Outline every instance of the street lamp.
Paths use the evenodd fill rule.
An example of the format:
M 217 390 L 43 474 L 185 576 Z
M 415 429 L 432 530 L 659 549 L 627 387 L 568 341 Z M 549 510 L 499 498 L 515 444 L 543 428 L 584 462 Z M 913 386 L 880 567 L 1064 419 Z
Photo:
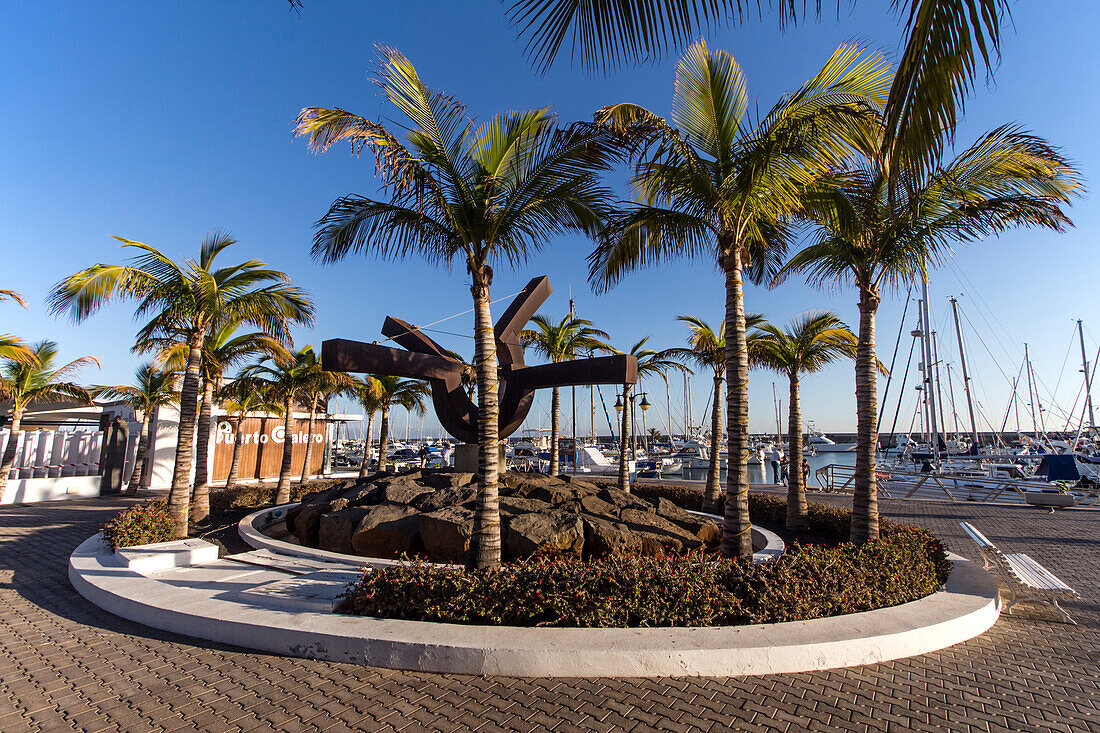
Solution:
M 651 406 L 647 399 L 647 394 L 643 392 L 640 394 L 641 398 L 639 405 L 643 414 L 643 434 L 645 437 L 645 447 L 647 455 L 650 453 L 649 436 L 646 424 L 645 413 Z

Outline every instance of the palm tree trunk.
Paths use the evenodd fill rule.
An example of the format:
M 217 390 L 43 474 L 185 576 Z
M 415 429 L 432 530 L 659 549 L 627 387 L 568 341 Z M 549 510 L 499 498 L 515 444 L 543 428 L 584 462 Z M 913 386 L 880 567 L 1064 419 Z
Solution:
M 753 553 L 748 501 L 748 361 L 743 293 L 742 268 L 740 249 L 735 245 L 723 261 L 726 280 L 726 371 L 728 382 L 726 404 L 728 445 L 726 491 L 722 551 L 723 555 L 750 561 Z
M 197 328 L 190 339 L 188 360 L 181 389 L 180 402 L 180 417 L 172 483 L 169 495 L 169 511 L 175 526 L 175 538 L 185 538 L 188 532 L 189 508 L 191 495 L 190 486 L 194 440 L 199 397 L 201 359 L 205 336 L 205 328 Z
M 378 472 L 385 472 L 387 468 L 387 456 L 389 433 L 389 406 L 387 405 L 382 408 L 380 428 L 379 463 Z
M 205 519 L 209 514 L 209 472 L 210 434 L 212 420 L 213 382 L 204 379 L 203 398 L 197 424 L 196 449 L 196 463 L 195 480 L 191 498 L 191 512 L 190 521 L 196 523 Z
M 551 437 L 551 453 L 549 471 L 550 476 L 556 476 L 560 473 L 558 444 L 559 440 L 559 388 L 555 386 L 552 390 Z
M 312 458 L 314 441 L 313 440 L 313 434 L 318 400 L 318 396 L 314 395 L 312 399 L 307 432 L 308 437 L 307 441 L 305 459 L 301 480 L 303 484 L 310 475 L 310 465 Z
M 859 336 L 856 359 L 857 440 L 853 495 L 853 507 L 850 538 L 853 542 L 862 543 L 879 537 L 879 515 L 877 501 L 876 469 L 877 417 L 875 334 L 875 314 L 880 301 L 878 294 L 865 288 L 861 288 L 859 308 L 860 312 Z
M 21 421 L 23 413 L 22 408 L 14 408 L 8 441 L 4 453 L 2 461 L 0 464 L 0 498 L 2 496 L 7 484 L 9 475 L 13 467 L 18 448 L 19 439 L 21 435 Z
M 151 408 L 144 411 L 141 427 L 139 435 L 139 440 L 134 460 L 134 467 L 127 486 L 127 493 L 136 493 L 140 488 L 144 472 L 144 466 L 150 442 L 150 437 L 148 433 L 151 423 L 150 416 Z
M 627 464 L 627 456 L 628 444 L 627 440 L 628 430 L 629 411 L 627 406 L 629 403 L 629 385 L 624 383 L 622 392 L 623 410 L 621 414 L 620 439 L 620 453 L 618 471 L 618 488 L 622 491 L 629 492 L 630 488 Z
M 373 430 L 374 417 L 375 413 L 372 410 L 368 418 L 367 427 L 364 444 L 364 455 L 359 474 L 359 478 L 366 478 L 369 473 L 369 466 L 371 441 Z
M 467 561 L 467 568 L 494 568 L 499 566 L 501 559 L 501 539 L 499 505 L 499 456 L 498 433 L 499 408 L 498 395 L 498 364 L 494 327 L 491 314 L 489 289 L 492 277 L 491 269 L 483 265 L 479 268 L 471 268 L 473 283 L 471 288 L 475 309 L 475 362 L 478 390 L 478 493 L 472 534 Z
M 801 467 L 803 456 L 799 382 L 797 374 L 788 375 L 790 388 L 789 401 L 789 450 L 788 493 L 786 523 L 787 528 L 796 528 L 806 526 L 808 519 L 806 489 L 804 485 Z
M 711 428 L 712 444 L 709 457 L 706 487 L 703 507 L 704 511 L 713 511 L 717 506 L 720 495 L 720 456 L 721 434 L 720 416 L 721 412 L 721 394 L 723 378 L 716 369 L 714 379 L 714 387 Z
M 240 417 L 231 417 L 229 420 L 233 430 L 234 441 L 230 466 L 225 489 L 230 490 L 235 489 L 239 475 L 239 469 L 243 439 L 241 428 L 243 421 Z
M 276 493 L 275 505 L 290 503 L 290 475 L 292 467 L 292 457 L 293 447 L 291 422 L 292 424 L 293 394 L 285 397 L 284 404 L 285 413 L 284 420 L 284 438 L 282 459 Z

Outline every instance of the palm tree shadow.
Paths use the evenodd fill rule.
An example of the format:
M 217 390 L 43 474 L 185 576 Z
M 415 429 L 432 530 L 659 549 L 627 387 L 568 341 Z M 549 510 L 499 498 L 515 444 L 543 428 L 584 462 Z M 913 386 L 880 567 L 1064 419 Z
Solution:
M 99 608 L 78 593 L 68 580 L 68 557 L 76 547 L 100 529 L 103 524 L 121 509 L 149 495 L 133 497 L 65 501 L 64 508 L 45 504 L 5 507 L 2 514 L 4 529 L 0 539 L 0 571 L 11 571 L 11 582 L 0 584 L 0 589 L 9 588 L 31 604 L 67 620 L 102 631 L 220 651 L 246 651 L 263 654 L 258 651 L 193 638 L 157 629 L 124 619 Z

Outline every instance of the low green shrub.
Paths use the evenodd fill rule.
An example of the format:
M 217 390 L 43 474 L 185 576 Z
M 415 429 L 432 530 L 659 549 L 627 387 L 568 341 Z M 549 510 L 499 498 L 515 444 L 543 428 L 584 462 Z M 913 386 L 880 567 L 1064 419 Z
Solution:
M 145 501 L 125 509 L 103 525 L 104 538 L 112 549 L 170 541 L 174 539 L 174 524 L 169 513 L 167 499 L 159 498 Z
M 756 565 L 733 559 L 708 560 L 697 555 L 658 557 L 608 556 L 587 562 L 560 558 L 536 557 L 493 570 L 465 571 L 414 560 L 398 566 L 369 571 L 346 591 L 344 610 L 353 614 L 400 619 L 470 624 L 573 627 L 702 626 L 765 623 L 840 615 L 900 604 L 926 596 L 942 586 L 950 570 L 942 544 L 925 530 L 908 527 L 857 547 L 847 542 L 834 548 L 795 545 L 776 561 Z
M 217 516 L 236 509 L 249 508 L 260 508 L 274 504 L 276 493 L 276 484 L 262 484 L 258 485 L 240 485 L 231 490 L 221 489 L 211 490 L 209 495 L 211 516 Z M 300 501 L 306 494 L 323 490 L 334 484 L 335 480 L 326 479 L 309 481 L 304 484 L 297 482 L 290 484 L 290 502 Z

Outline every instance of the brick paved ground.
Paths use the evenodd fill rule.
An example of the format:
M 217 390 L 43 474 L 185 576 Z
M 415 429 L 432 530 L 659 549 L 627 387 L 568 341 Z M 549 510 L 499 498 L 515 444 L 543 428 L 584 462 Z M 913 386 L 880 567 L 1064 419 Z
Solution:
M 89 606 L 70 587 L 65 573 L 67 554 L 125 502 L 118 500 L 82 500 L 0 509 L 0 731 L 47 730 L 233 730 L 572 731 L 576 730 L 931 731 L 1100 731 L 1100 608 L 1097 604 L 1100 512 L 1077 510 L 1050 515 L 1040 510 L 967 504 L 883 502 L 886 515 L 930 527 L 956 551 L 973 558 L 975 548 L 959 533 L 958 520 L 971 520 L 1007 551 L 1027 551 L 1084 594 L 1084 601 L 1067 605 L 1081 625 L 1074 627 L 1052 622 L 1040 611 L 1006 617 L 976 640 L 921 658 L 826 672 L 750 678 L 649 680 L 645 679 L 512 679 L 411 673 L 273 656 L 200 642 L 134 625 Z

